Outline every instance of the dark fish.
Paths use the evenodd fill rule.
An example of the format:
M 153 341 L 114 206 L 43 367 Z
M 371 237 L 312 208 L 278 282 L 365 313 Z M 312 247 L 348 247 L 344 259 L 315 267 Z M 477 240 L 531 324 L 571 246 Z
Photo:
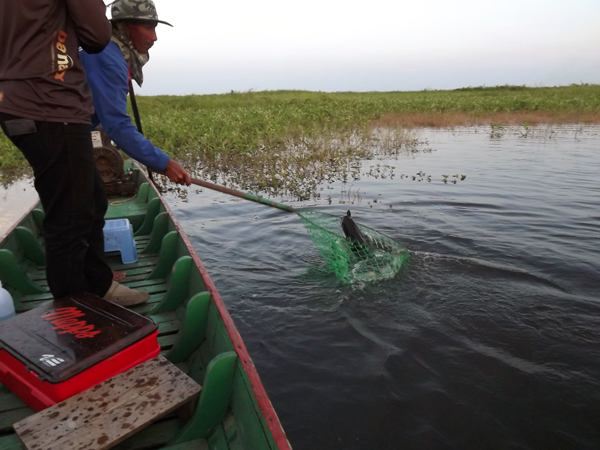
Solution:
M 364 237 L 361 231 L 358 226 L 351 217 L 351 213 L 348 209 L 346 216 L 343 216 L 341 223 L 343 231 L 347 239 L 349 239 L 353 244 L 365 246 L 366 245 Z

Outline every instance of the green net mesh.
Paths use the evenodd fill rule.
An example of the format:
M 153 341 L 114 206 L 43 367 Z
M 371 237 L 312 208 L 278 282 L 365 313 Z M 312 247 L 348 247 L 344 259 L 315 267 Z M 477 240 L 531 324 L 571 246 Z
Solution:
M 307 210 L 297 211 L 312 240 L 328 266 L 341 280 L 347 283 L 352 283 L 358 281 L 377 281 L 391 278 L 396 275 L 409 255 L 409 251 L 390 238 L 370 228 L 358 225 L 365 239 L 365 245 L 357 244 L 346 238 L 342 229 L 340 217 L 329 214 Z

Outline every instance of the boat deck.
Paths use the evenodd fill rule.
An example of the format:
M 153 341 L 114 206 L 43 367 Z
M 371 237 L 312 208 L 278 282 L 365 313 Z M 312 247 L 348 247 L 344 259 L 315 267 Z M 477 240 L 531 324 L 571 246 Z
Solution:
M 135 238 L 138 260 L 135 264 L 122 265 L 119 253 L 110 253 L 107 258 L 112 269 L 123 272 L 127 275 L 120 283 L 132 288 L 142 288 L 152 294 L 146 303 L 130 308 L 135 312 L 151 317 L 159 326 L 158 342 L 161 348 L 160 354 L 165 356 L 170 352 L 177 341 L 181 327 L 182 316 L 176 311 L 168 311 L 156 314 L 148 315 L 151 310 L 164 299 L 168 289 L 168 281 L 162 278 L 146 280 L 156 265 L 159 257 L 157 253 L 142 253 L 150 241 L 149 235 Z M 117 449 L 127 450 L 161 448 L 169 448 L 180 450 L 209 448 L 207 441 L 199 440 L 171 447 L 164 447 L 182 428 L 184 422 L 175 414 L 171 414 L 115 447 Z M 0 450 L 23 449 L 20 441 L 13 429 L 13 424 L 35 413 L 32 409 L 6 388 L 0 385 Z M 53 299 L 47 287 L 44 266 L 38 266 L 35 271 L 30 272 L 32 280 L 47 292 L 43 294 L 24 295 L 16 312 L 22 313 Z M 211 359 L 211 342 L 209 338 L 201 346 L 195 361 L 195 366 L 192 371 L 185 362 L 175 364 L 178 368 L 201 384 L 203 380 L 206 366 Z M 223 442 L 217 448 L 229 449 L 227 424 L 233 425 L 234 419 L 231 415 L 217 434 Z M 214 321 L 209 322 L 217 323 L 216 311 L 212 311 Z M 206 335 L 214 334 L 216 327 Z
M 142 289 L 151 293 L 148 302 L 130 309 L 154 320 L 159 325 L 158 342 L 161 348 L 160 353 L 202 387 L 202 394 L 194 411 L 171 413 L 114 447 L 123 450 L 163 448 L 173 450 L 201 449 L 225 450 L 290 448 L 250 358 L 221 298 L 185 235 L 167 206 L 148 182 L 140 184 L 136 197 L 111 199 L 106 219 L 127 218 L 132 224 L 138 259 L 135 263 L 124 265 L 119 252 L 107 253 L 107 260 L 112 269 L 127 274 L 121 283 L 129 287 Z M 53 299 L 46 283 L 42 232 L 44 212 L 38 207 L 30 211 L 5 237 L 0 248 L 0 277 L 8 281 L 17 313 L 23 313 Z M 0 450 L 24 449 L 15 432 L 12 425 L 36 412 L 0 384 Z

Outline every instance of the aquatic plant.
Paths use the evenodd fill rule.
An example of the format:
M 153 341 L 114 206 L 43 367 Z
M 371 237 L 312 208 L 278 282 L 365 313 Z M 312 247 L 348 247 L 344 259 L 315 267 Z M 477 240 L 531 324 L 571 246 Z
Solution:
M 411 126 L 450 126 L 460 124 L 496 124 L 550 122 L 587 122 L 600 123 L 600 85 L 573 85 L 553 88 L 529 88 L 521 86 L 476 87 L 447 91 L 340 93 L 294 91 L 236 92 L 220 95 L 206 95 L 137 97 L 146 135 L 158 146 L 184 163 L 195 175 L 225 182 L 248 190 L 274 195 L 288 192 L 300 199 L 319 194 L 312 189 L 322 181 L 347 180 L 357 177 L 357 161 L 408 152 L 431 151 L 409 130 Z M 0 174 L 7 180 L 29 172 L 25 160 L 4 136 L 0 134 Z M 492 127 L 491 137 L 499 137 L 502 130 L 500 126 Z
M 503 123 L 493 123 L 489 126 L 491 127 L 490 136 L 493 139 L 501 138 L 505 134 L 506 130 L 506 128 Z

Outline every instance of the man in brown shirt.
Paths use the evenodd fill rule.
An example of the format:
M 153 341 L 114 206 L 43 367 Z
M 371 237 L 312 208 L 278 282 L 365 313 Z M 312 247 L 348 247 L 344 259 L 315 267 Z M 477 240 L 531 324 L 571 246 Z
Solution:
M 112 271 L 105 261 L 103 230 L 107 202 L 102 180 L 95 166 L 89 127 L 93 109 L 92 97 L 78 53 L 79 46 L 89 53 L 101 52 L 111 39 L 112 27 L 105 14 L 105 6 L 102 0 L 0 0 L 0 124 L 4 132 L 21 151 L 33 169 L 36 187 L 45 213 L 43 227 L 46 249 L 46 272 L 49 289 L 55 298 L 87 291 L 125 306 L 145 302 L 150 294 L 132 290 L 113 281 Z

